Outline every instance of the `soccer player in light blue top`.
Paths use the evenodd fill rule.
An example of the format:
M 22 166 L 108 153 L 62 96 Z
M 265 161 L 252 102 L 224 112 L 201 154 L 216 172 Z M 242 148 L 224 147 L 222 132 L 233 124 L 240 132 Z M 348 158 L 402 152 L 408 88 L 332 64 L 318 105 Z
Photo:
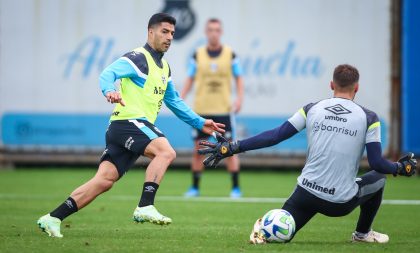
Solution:
M 133 50 L 114 62 L 103 71 L 100 77 L 100 86 L 103 94 L 109 102 L 116 103 L 106 135 L 106 147 L 100 160 L 99 169 L 94 177 L 73 191 L 67 200 L 50 213 L 41 217 L 38 221 L 39 227 L 52 237 L 62 237 L 60 226 L 62 220 L 86 206 L 98 196 L 111 188 L 116 181 L 123 176 L 134 163 L 141 154 L 151 159 L 146 171 L 145 180 L 140 201 L 134 211 L 133 218 L 136 222 L 149 222 L 163 225 L 170 224 L 172 220 L 158 212 L 154 205 L 155 194 L 168 167 L 176 157 L 175 152 L 164 135 L 154 124 L 163 103 L 179 118 L 193 127 L 210 135 L 215 131 L 224 132 L 223 125 L 201 117 L 190 109 L 179 96 L 172 82 L 170 68 L 163 55 L 169 48 L 174 35 L 176 19 L 166 13 L 157 13 L 150 18 L 148 26 L 148 40 L 144 46 Z M 113 84 L 117 79 L 121 79 L 121 86 L 119 92 Z
M 388 235 L 373 231 L 371 227 L 382 200 L 382 196 L 387 174 L 410 176 L 414 174 L 417 162 L 411 152 L 395 163 L 382 158 L 380 131 L 380 121 L 375 113 L 357 104 L 353 100 L 358 90 L 359 73 L 355 67 L 348 65 L 338 65 L 334 71 L 333 80 L 330 85 L 334 93 L 334 97 L 309 104 L 303 107 L 287 121 L 279 127 L 247 139 L 235 142 L 229 142 L 221 139 L 218 144 L 206 142 L 200 143 L 207 147 L 198 151 L 203 154 L 212 154 L 203 161 L 205 165 L 214 166 L 222 159 L 237 153 L 271 146 L 279 143 L 289 138 L 306 127 L 308 145 L 307 160 L 300 176 L 295 190 L 282 208 L 292 215 L 296 224 L 296 232 L 300 230 L 312 217 L 318 213 L 333 217 L 345 216 L 360 205 L 360 214 L 355 231 L 352 235 L 352 241 L 387 243 L 389 239 Z M 366 148 L 369 164 L 372 170 L 358 178 L 359 163 Z M 254 230 L 250 237 L 252 243 L 260 243 L 265 241 L 261 239 L 261 234 L 258 230 L 261 220 L 257 220 Z

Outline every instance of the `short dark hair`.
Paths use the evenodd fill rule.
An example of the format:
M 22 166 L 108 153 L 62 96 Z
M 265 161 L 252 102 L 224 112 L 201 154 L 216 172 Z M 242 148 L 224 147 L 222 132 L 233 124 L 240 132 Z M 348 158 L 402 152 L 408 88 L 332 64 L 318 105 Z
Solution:
M 333 82 L 337 84 L 339 87 L 344 88 L 350 87 L 359 81 L 359 73 L 357 69 L 355 67 L 348 64 L 341 64 L 343 65 L 338 65 L 334 70 L 333 78 Z
M 167 22 L 175 26 L 176 24 L 176 19 L 172 16 L 166 13 L 157 13 L 153 15 L 152 15 L 150 19 L 149 20 L 148 25 L 148 29 L 152 27 L 163 22 Z
M 220 19 L 216 18 L 211 18 L 207 20 L 207 24 L 210 23 L 217 23 L 221 24 L 222 23 Z

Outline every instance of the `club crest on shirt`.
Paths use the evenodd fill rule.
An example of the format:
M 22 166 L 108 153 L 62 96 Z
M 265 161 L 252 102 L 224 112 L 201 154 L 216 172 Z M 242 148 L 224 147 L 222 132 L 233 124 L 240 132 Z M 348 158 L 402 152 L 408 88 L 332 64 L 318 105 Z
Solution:
M 164 86 L 166 82 L 166 77 L 164 76 L 162 76 L 162 82 Z
M 218 70 L 218 66 L 216 62 L 213 62 L 210 64 L 210 68 L 212 72 L 216 72 Z

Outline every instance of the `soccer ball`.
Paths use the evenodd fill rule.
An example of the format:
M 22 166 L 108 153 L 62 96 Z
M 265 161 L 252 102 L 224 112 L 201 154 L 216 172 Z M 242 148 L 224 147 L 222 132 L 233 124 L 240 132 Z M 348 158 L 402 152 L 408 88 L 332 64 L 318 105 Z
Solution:
M 292 216 L 288 211 L 281 209 L 274 209 L 269 211 L 263 216 L 261 221 L 260 228 L 261 233 L 265 238 L 267 242 L 287 242 L 291 240 L 294 234 L 296 226 L 295 227 L 295 222 Z

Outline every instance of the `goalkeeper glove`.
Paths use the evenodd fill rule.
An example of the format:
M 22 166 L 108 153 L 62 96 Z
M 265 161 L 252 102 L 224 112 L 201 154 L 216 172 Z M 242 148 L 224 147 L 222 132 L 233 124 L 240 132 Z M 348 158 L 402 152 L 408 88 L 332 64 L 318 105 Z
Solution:
M 216 138 L 218 142 L 214 143 L 207 141 L 202 140 L 198 143 L 205 148 L 198 149 L 198 154 L 205 155 L 210 154 L 202 163 L 207 167 L 216 167 L 221 160 L 227 157 L 233 156 L 234 154 L 239 153 L 239 142 L 231 142 L 226 139 L 220 134 L 216 132 Z
M 416 159 L 414 159 L 414 154 L 410 152 L 409 153 L 398 160 L 397 164 L 398 166 L 396 174 L 405 176 L 409 177 L 415 174 L 417 163 Z

